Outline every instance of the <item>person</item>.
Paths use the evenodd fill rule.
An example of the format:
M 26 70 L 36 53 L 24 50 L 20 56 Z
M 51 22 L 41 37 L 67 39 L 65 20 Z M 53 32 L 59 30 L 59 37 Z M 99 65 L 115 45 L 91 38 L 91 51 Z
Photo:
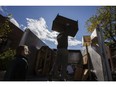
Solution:
M 53 68 L 51 72 L 53 73 L 53 77 L 58 78 L 59 74 L 58 70 L 59 72 L 59 69 L 61 73 L 61 77 L 60 80 L 62 81 L 63 79 L 63 81 L 67 79 L 67 71 L 68 57 L 68 53 L 67 49 L 68 45 L 68 35 L 64 32 L 60 33 L 57 37 L 57 43 L 58 41 L 57 50 L 57 57 L 53 66 Z M 60 69 L 59 68 L 60 66 Z
M 67 67 L 68 74 L 70 75 L 74 73 L 74 71 L 70 63 Z
M 14 59 L 12 60 L 8 68 L 4 77 L 4 80 L 9 81 L 24 81 L 26 78 L 26 74 L 28 67 L 27 55 L 29 55 L 29 51 L 28 46 L 24 45 L 20 46 L 16 49 L 16 55 Z
M 68 76 L 68 80 L 73 80 L 74 70 L 71 64 L 70 63 L 67 67 Z

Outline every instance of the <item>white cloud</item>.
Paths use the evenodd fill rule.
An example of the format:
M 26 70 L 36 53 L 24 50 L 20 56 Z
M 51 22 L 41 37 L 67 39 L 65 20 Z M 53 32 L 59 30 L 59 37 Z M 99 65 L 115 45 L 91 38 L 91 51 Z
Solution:
M 1 5 L 0 7 L 0 11 L 3 12 L 5 11 L 3 9 Z
M 11 18 L 10 21 L 11 22 L 19 28 L 20 28 L 20 26 L 18 22 L 13 18 Z
M 55 39 L 58 33 L 56 32 L 51 32 L 47 29 L 46 20 L 45 22 L 44 18 L 40 18 L 39 20 L 27 18 L 26 17 L 27 21 L 27 28 L 28 28 L 38 37 L 42 40 L 46 40 L 56 43 L 56 39 Z
M 71 46 L 75 46 L 82 43 L 82 42 L 78 40 L 75 38 L 69 36 L 68 39 L 68 45 Z
M 20 28 L 23 32 L 24 31 L 26 30 L 24 29 L 28 28 L 22 24 L 21 23 Z
M 42 18 L 37 19 L 39 20 L 34 19 L 26 18 L 27 22 L 27 28 L 28 28 L 38 37 L 45 42 L 46 40 L 49 41 L 50 41 L 57 45 L 56 36 L 57 38 L 58 32 L 53 31 L 51 32 L 49 31 L 47 25 L 46 24 L 46 20 L 45 22 L 44 18 L 40 17 Z M 71 46 L 75 46 L 82 43 L 80 42 L 82 41 L 79 41 L 75 38 L 71 37 L 69 37 L 68 41 L 68 45 Z

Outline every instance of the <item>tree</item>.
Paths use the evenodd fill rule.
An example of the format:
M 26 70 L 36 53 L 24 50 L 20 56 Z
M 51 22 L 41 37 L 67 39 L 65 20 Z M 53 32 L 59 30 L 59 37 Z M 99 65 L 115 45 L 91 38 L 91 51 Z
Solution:
M 4 22 L 3 20 L 1 24 L 0 25 L 0 51 L 1 53 L 4 49 L 4 45 L 5 47 L 8 37 L 7 38 L 8 34 L 9 33 L 13 30 L 10 28 L 9 21 L 10 17 L 9 19 L 10 16 L 8 14 L 8 18 L 7 16 Z
M 0 37 L 7 37 L 7 35 L 10 31 L 11 32 L 12 29 L 10 28 L 9 21 L 12 17 L 11 13 L 10 15 L 9 13 L 8 15 L 5 19 L 5 20 L 0 26 Z
M 100 25 L 101 30 L 102 29 L 104 36 L 105 40 L 112 40 L 113 43 L 116 43 L 116 7 L 112 6 L 105 6 L 103 7 L 102 7 L 98 9 L 96 14 L 91 17 L 86 21 L 86 25 L 87 29 L 89 32 L 93 32 L 93 30 L 98 26 L 96 25 Z
M 12 58 L 13 60 L 15 53 L 16 55 L 15 50 L 13 50 L 9 48 L 8 49 L 1 53 L 0 54 L 0 70 L 6 70 L 9 63 Z
M 12 59 L 15 54 L 15 50 L 12 50 L 10 47 L 6 48 L 5 47 L 8 39 L 8 35 L 11 31 L 12 33 L 12 27 L 11 29 L 9 21 L 11 17 L 11 15 L 8 15 L 8 17 L 5 17 L 7 18 L 3 21 L 2 22 L 0 25 L 0 70 L 5 70 L 7 68 L 8 62 Z

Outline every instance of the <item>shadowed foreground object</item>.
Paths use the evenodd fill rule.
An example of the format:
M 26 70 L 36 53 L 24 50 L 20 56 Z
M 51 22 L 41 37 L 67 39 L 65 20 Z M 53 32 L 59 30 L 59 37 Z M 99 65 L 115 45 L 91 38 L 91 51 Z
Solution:
M 74 37 L 76 34 L 78 30 L 78 21 L 75 21 L 59 15 L 57 15 L 53 22 L 52 26 L 52 30 L 62 33 L 60 32 L 65 32 L 69 35 L 67 36 L 71 36 Z

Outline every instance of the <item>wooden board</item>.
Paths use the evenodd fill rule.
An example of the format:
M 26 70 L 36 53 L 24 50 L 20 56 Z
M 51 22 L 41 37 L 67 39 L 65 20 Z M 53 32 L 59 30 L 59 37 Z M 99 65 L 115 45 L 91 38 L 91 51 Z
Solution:
M 82 79 L 83 81 L 87 80 L 87 79 L 89 75 L 89 70 L 87 69 L 85 69 L 83 74 Z

